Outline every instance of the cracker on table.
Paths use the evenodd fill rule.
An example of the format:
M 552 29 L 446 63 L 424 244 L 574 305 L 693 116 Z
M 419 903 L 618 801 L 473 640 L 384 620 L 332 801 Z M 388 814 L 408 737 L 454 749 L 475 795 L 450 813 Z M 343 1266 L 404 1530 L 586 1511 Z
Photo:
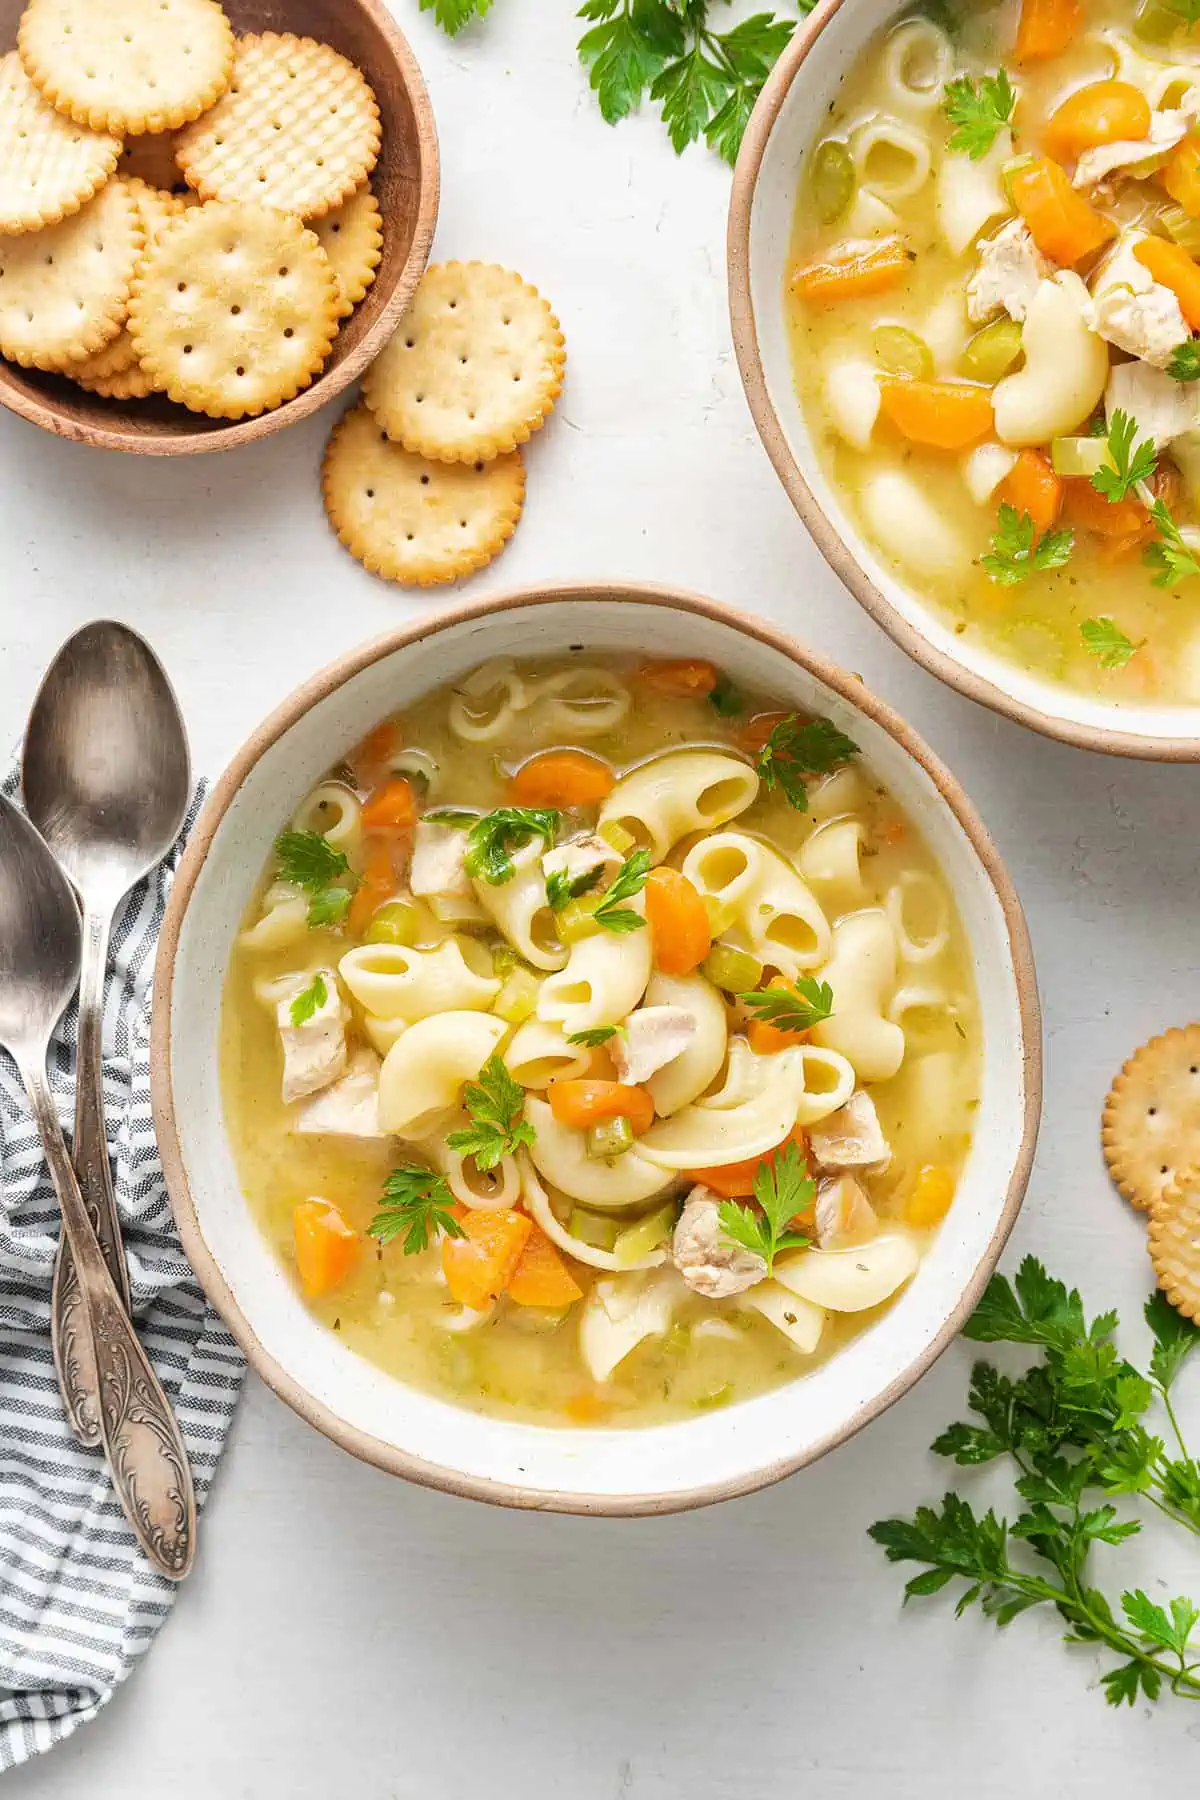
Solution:
M 1114 1081 L 1102 1115 L 1102 1144 L 1110 1174 L 1119 1191 L 1139 1210 L 1150 1211 L 1179 1171 L 1200 1163 L 1200 1023 L 1193 1023 L 1148 1040 L 1125 1064 Z
M 363 395 L 390 436 L 406 448 L 431 459 L 469 462 L 501 454 L 524 442 L 544 423 L 562 387 L 565 362 L 564 337 L 548 304 L 535 289 L 512 271 L 479 262 L 451 262 L 427 268 L 398 330 L 364 378 Z
M 311 224 L 338 278 L 341 317 L 349 316 L 373 283 L 382 254 L 382 217 L 378 202 L 368 182 L 337 207 Z
M 1186 1317 L 1200 1324 L 1200 1168 L 1192 1166 L 1178 1171 L 1155 1202 L 1148 1227 L 1148 1249 L 1159 1285 L 1172 1305 Z
M 159 133 L 148 133 L 127 137 L 115 171 L 119 175 L 132 179 L 138 177 L 154 188 L 175 192 L 186 186 L 182 171 L 175 159 L 176 132 L 166 131 Z
M 266 33 L 239 37 L 230 88 L 210 112 L 180 133 L 175 154 L 189 184 L 206 199 L 253 201 L 307 218 L 322 216 L 361 186 L 376 163 L 380 142 L 379 109 L 371 88 L 357 68 L 328 45 L 289 34 Z
M 133 273 L 145 239 L 140 209 L 125 183 L 112 180 L 80 211 L 40 231 L 0 238 L 0 353 L 24 366 L 58 371 L 98 351 L 118 336 L 127 313 Z
M 322 482 L 325 510 L 340 541 L 369 571 L 404 585 L 430 586 L 453 581 L 485 566 L 498 554 L 515 530 L 523 506 L 525 475 L 519 451 L 475 464 L 432 462 L 404 450 L 388 438 L 371 412 L 361 404 L 347 412 L 331 434 L 323 463 Z
M 152 381 L 174 400 L 208 416 L 238 419 L 271 409 L 307 387 L 324 362 L 337 329 L 337 282 L 317 238 L 296 219 L 253 203 L 210 203 L 191 208 L 166 223 L 138 263 L 130 299 L 129 328 L 138 361 Z
M 118 161 L 121 145 L 117 136 L 93 132 L 55 111 L 29 80 L 15 51 L 0 56 L 0 234 L 16 234 L 40 229 L 78 211 L 108 179 Z
M 108 374 L 90 378 L 71 370 L 72 377 L 81 387 L 102 397 L 123 401 L 145 398 L 157 391 L 149 375 L 137 362 L 133 362 Z
M 138 366 L 136 353 L 127 326 L 123 325 L 119 333 L 110 343 L 81 362 L 73 362 L 65 372 L 82 385 L 94 391 L 119 399 L 139 397 L 154 390 L 149 378 Z M 144 180 L 134 177 L 124 182 L 139 208 L 144 232 L 144 248 L 148 247 L 166 222 L 184 211 L 184 205 L 175 195 L 147 184 Z
M 30 80 L 56 109 L 89 128 L 125 135 L 172 130 L 198 117 L 214 103 L 228 85 L 234 54 L 233 29 L 216 0 L 29 0 L 18 27 L 18 51 Z

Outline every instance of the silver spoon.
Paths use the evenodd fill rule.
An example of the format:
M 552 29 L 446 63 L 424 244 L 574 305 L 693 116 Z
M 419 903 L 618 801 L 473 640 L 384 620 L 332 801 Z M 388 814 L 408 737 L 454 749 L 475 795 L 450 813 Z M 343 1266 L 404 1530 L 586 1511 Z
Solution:
M 99 620 L 83 627 L 63 645 L 43 680 L 32 709 L 25 740 L 22 777 L 27 812 L 77 889 L 84 910 L 83 957 L 80 991 L 73 1160 L 81 1191 L 117 1292 L 129 1311 L 128 1281 L 110 1169 L 103 1113 L 101 1043 L 104 987 L 113 914 L 131 887 L 159 863 L 174 843 L 186 814 L 190 789 L 188 749 L 180 711 L 162 666 L 143 639 L 124 625 Z M 52 1300 L 52 1346 L 64 1401 L 76 1438 L 89 1447 L 101 1443 L 96 1377 L 87 1333 L 79 1328 L 80 1289 L 68 1239 L 63 1235 L 56 1260 Z
M 78 1277 L 81 1302 L 75 1315 L 97 1373 L 101 1435 L 115 1491 L 146 1556 L 167 1576 L 179 1580 L 188 1573 L 194 1556 L 196 1527 L 194 1490 L 186 1452 L 174 1415 L 115 1286 L 83 1202 L 59 1124 L 45 1069 L 49 1040 L 76 987 L 81 965 L 81 924 L 75 898 L 68 881 L 35 829 L 11 802 L 0 795 L 0 1044 L 17 1064 L 38 1126 Z

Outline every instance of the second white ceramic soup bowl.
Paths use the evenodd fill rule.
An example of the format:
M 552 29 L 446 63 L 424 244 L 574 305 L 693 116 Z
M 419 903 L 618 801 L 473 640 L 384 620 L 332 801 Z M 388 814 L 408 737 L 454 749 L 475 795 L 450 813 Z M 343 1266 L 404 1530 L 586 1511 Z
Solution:
M 1019 903 L 981 823 L 956 782 L 909 727 L 854 679 L 763 624 L 696 596 L 662 589 L 587 586 L 551 588 L 498 597 L 417 624 L 345 656 L 292 695 L 240 752 L 210 797 L 180 868 L 163 929 L 156 973 L 152 1063 L 156 1123 L 169 1189 L 185 1248 L 206 1290 L 263 1378 L 300 1414 L 347 1450 L 388 1470 L 462 1495 L 533 1508 L 613 1514 L 649 1513 L 693 1506 L 753 1490 L 799 1468 L 848 1438 L 917 1380 L 962 1326 L 1000 1252 L 1023 1198 L 1040 1109 L 1040 1022 L 1030 947 Z M 307 1309 L 256 1225 L 243 1196 L 222 1115 L 217 1051 L 222 987 L 233 940 L 278 830 L 313 784 L 381 718 L 493 657 L 561 654 L 574 645 L 596 655 L 705 656 L 743 684 L 832 719 L 855 739 L 867 761 L 921 829 L 953 893 L 966 930 L 981 1004 L 985 1065 L 973 1146 L 949 1217 L 913 1280 L 887 1312 L 812 1374 L 758 1398 L 688 1421 L 643 1429 L 553 1429 L 481 1416 L 404 1385 L 346 1348 Z

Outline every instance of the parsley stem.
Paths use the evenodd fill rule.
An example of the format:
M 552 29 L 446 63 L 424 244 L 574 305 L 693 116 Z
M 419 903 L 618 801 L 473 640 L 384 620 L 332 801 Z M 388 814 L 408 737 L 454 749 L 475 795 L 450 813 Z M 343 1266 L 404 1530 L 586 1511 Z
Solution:
M 1177 1417 L 1171 1402 L 1167 1388 L 1158 1382 L 1157 1386 L 1182 1457 L 1185 1461 L 1194 1466 L 1194 1462 L 1183 1436 Z

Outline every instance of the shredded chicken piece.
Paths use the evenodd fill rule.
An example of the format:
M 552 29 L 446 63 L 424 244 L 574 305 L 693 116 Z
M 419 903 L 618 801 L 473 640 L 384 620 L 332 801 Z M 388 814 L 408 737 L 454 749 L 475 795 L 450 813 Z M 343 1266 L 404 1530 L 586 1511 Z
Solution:
M 1109 342 L 1156 367 L 1165 369 L 1178 345 L 1191 335 L 1174 292 L 1156 281 L 1135 255 L 1136 247 L 1148 234 L 1128 231 L 1093 276 L 1087 314 L 1089 326 Z
M 1152 112 L 1150 133 L 1141 140 L 1118 140 L 1086 151 L 1079 157 L 1073 179 L 1076 188 L 1093 188 L 1115 172 L 1150 173 L 1187 134 L 1191 125 L 1190 115 L 1181 108 Z
M 1111 371 L 1105 393 L 1105 414 L 1111 419 L 1115 411 L 1121 410 L 1134 420 L 1137 439 L 1152 438 L 1158 450 L 1200 425 L 1200 382 L 1177 382 L 1162 371 L 1143 362 L 1129 362 L 1117 365 Z
M 699 1184 L 691 1191 L 675 1230 L 672 1248 L 672 1259 L 684 1281 L 692 1290 L 708 1298 L 717 1299 L 744 1292 L 766 1278 L 767 1266 L 763 1257 L 726 1239 L 720 1223 L 718 1197 L 707 1187 Z
M 570 882 L 574 882 L 598 869 L 622 867 L 622 856 L 606 840 L 595 834 L 588 834 L 568 841 L 549 850 L 542 857 L 543 872 L 548 876 L 557 873 L 565 875 Z
M 863 1188 L 852 1175 L 845 1174 L 820 1185 L 815 1206 L 816 1236 L 820 1249 L 838 1249 L 865 1242 L 879 1234 L 879 1220 Z
M 1038 249 L 1026 225 L 1019 219 L 1012 219 L 993 236 L 978 245 L 979 265 L 967 283 L 967 311 L 972 323 L 981 324 L 1003 310 L 1017 322 L 1023 322 L 1041 280 L 1052 275 L 1052 266 Z
M 340 994 L 336 973 L 331 969 L 323 969 L 307 975 L 297 975 L 284 998 L 277 1004 L 276 1015 L 284 1057 L 282 1100 L 288 1104 L 328 1087 L 345 1073 L 347 1064 L 345 1025 L 348 1014 Z M 314 984 L 319 974 L 324 983 L 325 999 L 302 1024 L 293 1023 L 291 1009 L 295 998 Z
M 429 896 L 467 898 L 473 894 L 465 864 L 467 833 L 463 828 L 420 819 L 415 826 L 410 879 L 411 893 L 417 897 Z
M 292 1127 L 297 1134 L 336 1136 L 365 1141 L 386 1141 L 387 1135 L 380 1127 L 378 1116 L 378 1078 L 381 1065 L 379 1057 L 369 1048 L 363 1047 L 358 1050 L 350 1060 L 345 1074 L 306 1103 L 297 1114 Z
M 671 1062 L 687 1048 L 697 1032 L 698 1022 L 695 1014 L 683 1007 L 668 1005 L 642 1007 L 627 1017 L 623 1029 L 608 1044 L 619 1079 L 623 1082 L 638 1084 L 644 1082 Z
M 874 1102 L 865 1089 L 857 1089 L 845 1105 L 810 1127 L 809 1141 L 812 1157 L 820 1167 L 829 1169 L 860 1168 L 881 1171 L 887 1167 L 891 1159 L 890 1146 L 882 1131 Z

